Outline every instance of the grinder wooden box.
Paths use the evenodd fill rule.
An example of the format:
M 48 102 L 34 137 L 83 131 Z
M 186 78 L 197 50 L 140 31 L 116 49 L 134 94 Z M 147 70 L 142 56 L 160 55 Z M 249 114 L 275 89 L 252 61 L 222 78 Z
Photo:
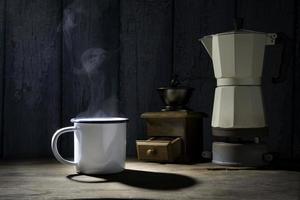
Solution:
M 166 111 L 162 112 L 150 112 L 144 113 L 140 116 L 145 120 L 147 135 L 152 138 L 148 140 L 138 140 L 137 144 L 138 160 L 144 160 L 162 162 L 192 162 L 200 160 L 202 149 L 202 121 L 204 114 L 199 112 L 179 111 Z

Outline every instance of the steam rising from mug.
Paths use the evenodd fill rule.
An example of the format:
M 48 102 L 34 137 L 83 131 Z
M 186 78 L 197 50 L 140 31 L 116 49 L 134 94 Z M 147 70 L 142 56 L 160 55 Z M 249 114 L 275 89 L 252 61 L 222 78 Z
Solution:
M 84 1 L 75 1 L 64 9 L 63 26 L 62 25 L 63 30 L 64 42 L 66 49 L 69 55 L 70 64 L 73 69 L 73 73 L 76 74 L 81 82 L 83 81 L 83 86 L 88 79 L 89 97 L 89 102 L 85 111 L 76 116 L 79 117 L 103 117 L 118 116 L 118 110 L 117 87 L 118 80 L 117 79 L 118 69 L 113 67 L 111 63 L 118 50 L 105 50 L 101 47 L 101 43 L 92 43 L 93 47 L 89 47 L 91 42 L 83 37 L 81 42 L 77 41 L 75 35 L 79 33 L 81 36 L 85 36 L 83 30 L 77 27 L 79 26 L 79 22 L 83 20 L 90 20 L 87 16 L 88 11 L 86 7 L 89 4 Z
M 89 105 L 87 111 L 81 113 L 79 117 L 94 117 L 113 116 L 117 115 L 117 110 L 118 102 L 116 96 L 113 95 L 112 92 L 107 90 L 110 84 L 108 74 L 106 68 L 105 62 L 108 58 L 109 54 L 104 50 L 100 48 L 90 48 L 83 53 L 81 57 L 81 63 L 89 79 L 90 83 L 90 100 Z

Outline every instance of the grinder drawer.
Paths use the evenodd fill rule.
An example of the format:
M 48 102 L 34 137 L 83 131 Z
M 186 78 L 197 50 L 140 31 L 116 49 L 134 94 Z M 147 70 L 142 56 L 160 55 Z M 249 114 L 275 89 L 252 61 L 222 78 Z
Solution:
M 167 162 L 172 162 L 176 161 L 177 157 L 178 159 L 182 153 L 181 150 L 182 142 L 181 138 L 177 137 L 178 138 L 156 138 L 154 137 L 147 140 L 136 140 L 138 160 L 152 161 Z

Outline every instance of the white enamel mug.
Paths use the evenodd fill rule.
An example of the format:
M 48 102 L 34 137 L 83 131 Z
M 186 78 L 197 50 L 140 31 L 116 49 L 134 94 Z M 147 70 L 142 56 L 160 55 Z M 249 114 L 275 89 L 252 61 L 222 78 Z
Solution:
M 64 164 L 73 165 L 75 166 L 78 173 L 89 174 L 104 174 L 117 173 L 123 171 L 125 166 L 126 150 L 126 131 L 128 119 L 126 118 L 81 118 L 77 119 L 71 119 L 72 124 L 74 122 L 74 126 L 62 128 L 56 131 L 52 137 L 51 146 L 53 153 L 57 160 Z M 74 161 L 64 159 L 58 152 L 57 143 L 59 136 L 68 132 L 74 132 Z

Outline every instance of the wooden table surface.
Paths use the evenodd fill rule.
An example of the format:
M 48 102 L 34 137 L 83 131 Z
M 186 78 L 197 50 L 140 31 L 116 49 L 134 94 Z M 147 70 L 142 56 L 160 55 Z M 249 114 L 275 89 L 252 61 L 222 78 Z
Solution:
M 300 172 L 283 170 L 260 170 L 236 168 L 226 168 L 208 163 L 189 165 L 163 164 L 140 162 L 133 160 L 127 161 L 125 171 L 119 174 L 93 177 L 89 176 L 76 174 L 74 168 L 70 166 L 63 165 L 53 160 L 44 161 L 0 162 L 0 198 L 3 199 L 192 199 L 211 200 L 248 199 L 293 200 L 300 199 Z

